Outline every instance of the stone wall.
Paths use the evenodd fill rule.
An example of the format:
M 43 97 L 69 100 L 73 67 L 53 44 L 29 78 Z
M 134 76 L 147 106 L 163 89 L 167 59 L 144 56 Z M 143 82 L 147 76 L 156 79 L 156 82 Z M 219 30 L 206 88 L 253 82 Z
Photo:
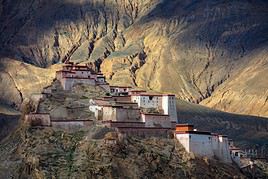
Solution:
M 138 109 L 133 109 L 117 108 L 116 117 L 117 121 L 141 121 L 140 116 L 140 110 Z
M 130 122 L 116 121 L 103 121 L 103 123 L 102 124 L 107 127 L 119 128 L 122 127 L 141 127 L 139 128 L 145 127 L 145 123 L 143 122 L 134 122 L 128 121 Z
M 115 101 L 121 102 L 119 101 L 123 102 L 127 101 L 131 101 L 131 97 L 129 96 L 112 96 L 112 99 Z
M 95 85 L 95 80 L 93 79 L 84 79 L 80 78 L 82 79 L 78 78 L 64 78 L 60 80 L 63 88 L 65 90 L 71 90 L 74 85 L 78 84 L 82 84 Z
M 145 126 L 148 127 L 158 127 L 171 128 L 171 122 L 168 115 L 164 115 L 150 114 L 144 114 L 140 115 L 142 116 L 142 121 L 145 122 Z
M 134 108 L 138 109 L 138 104 L 137 103 L 127 102 L 128 101 L 125 102 L 119 101 L 115 103 L 118 105 L 124 106 L 124 108 Z
M 38 114 L 31 114 L 25 115 L 25 119 L 24 117 L 26 123 L 30 124 L 32 126 L 51 126 L 51 122 L 50 115 L 46 113 L 42 114 L 40 113 L 36 113 Z
M 106 121 L 140 121 L 140 110 L 138 109 L 127 109 L 122 107 L 108 106 L 104 106 L 103 109 L 103 120 Z
M 51 123 L 52 127 L 57 128 L 63 129 L 67 129 L 72 130 L 79 129 L 91 126 L 93 123 L 93 121 L 91 120 L 51 120 Z
M 106 91 L 106 92 L 110 92 L 110 88 L 109 84 L 99 84 L 97 85 Z
M 111 106 L 103 106 L 103 121 L 111 121 L 109 120 L 113 121 L 116 121 L 116 108 L 114 108 Z
M 160 137 L 167 138 L 171 136 L 172 131 L 170 129 L 166 128 L 148 128 L 130 127 L 120 127 L 116 129 L 118 130 L 117 131 L 123 134 L 123 135 L 130 136 L 148 137 Z

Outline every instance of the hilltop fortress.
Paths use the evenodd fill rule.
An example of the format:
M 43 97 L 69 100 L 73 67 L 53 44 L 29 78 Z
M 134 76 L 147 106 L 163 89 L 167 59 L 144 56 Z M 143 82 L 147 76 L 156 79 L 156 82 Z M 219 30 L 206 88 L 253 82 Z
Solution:
M 72 63 L 68 63 L 63 65 L 62 70 L 56 72 L 56 80 L 59 81 L 61 86 L 64 91 L 71 91 L 75 85 L 80 84 L 98 86 L 106 92 L 106 96 L 97 98 L 92 98 L 88 100 L 88 110 L 94 114 L 95 121 L 102 126 L 112 129 L 122 136 L 156 137 L 175 138 L 183 145 L 187 152 L 191 152 L 198 156 L 211 158 L 215 157 L 224 162 L 229 163 L 235 158 L 235 162 L 240 165 L 241 152 L 231 144 L 226 136 L 220 135 L 205 131 L 199 131 L 194 129 L 193 125 L 187 124 L 180 124 L 177 116 L 176 99 L 174 94 L 149 93 L 143 90 L 135 89 L 128 86 L 111 86 L 107 83 L 103 74 L 97 73 L 88 65 L 76 65 Z M 59 127 L 64 126 L 89 127 L 93 124 L 93 120 L 61 120 L 53 119 L 49 114 L 36 112 L 25 116 L 25 120 L 34 126 L 54 126 Z M 54 90 L 49 87 L 44 89 L 42 95 L 50 95 Z
M 64 65 L 62 69 L 56 72 L 56 79 L 60 81 L 62 86 L 64 90 L 71 90 L 72 87 L 77 84 L 85 84 L 92 85 L 96 86 L 97 85 L 108 91 L 110 90 L 109 85 L 105 80 L 105 78 L 102 73 L 97 73 L 93 70 L 91 66 L 83 65 L 74 65 L 74 64 L 70 62 L 70 63 Z

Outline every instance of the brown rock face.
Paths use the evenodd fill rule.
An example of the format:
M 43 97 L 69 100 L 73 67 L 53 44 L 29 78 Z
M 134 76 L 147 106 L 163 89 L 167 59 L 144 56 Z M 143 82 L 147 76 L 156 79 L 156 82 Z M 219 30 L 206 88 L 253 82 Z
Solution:
M 58 69 L 60 65 L 55 65 L 50 67 L 46 69 L 37 67 L 14 60 L 6 58 L 5 59 L 1 59 L 0 64 L 0 86 L 1 84 L 0 93 L 1 93 L 0 98 L 0 104 L 7 104 L 13 107 L 19 108 L 23 101 L 25 99 L 30 97 L 32 93 L 40 93 L 44 87 L 50 85 L 55 76 L 56 69 Z
M 187 0 L 172 1 L 168 0 L 149 0 L 139 1 L 85 0 L 73 1 L 69 0 L 35 1 L 26 1 L 12 0 L 8 1 L 0 0 L 0 55 L 33 64 L 40 67 L 47 67 L 57 62 L 69 60 L 79 62 L 98 61 L 101 70 L 112 84 L 126 84 L 157 91 L 176 93 L 178 98 L 226 111 L 245 114 L 268 116 L 267 93 L 268 86 L 267 79 L 268 75 L 267 60 L 268 54 L 267 50 L 268 28 L 267 18 L 268 14 L 268 3 L 262 0 L 250 1 L 241 0 L 229 2 L 224 1 L 204 0 L 199 1 Z M 6 88 L 12 88 L 11 93 L 2 92 L 8 104 L 14 101 L 16 105 L 21 103 L 25 92 L 21 91 L 22 97 L 16 88 L 14 82 L 3 70 L 1 74 L 2 84 L 9 84 L 1 91 L 7 91 Z M 37 77 L 42 73 L 36 73 Z

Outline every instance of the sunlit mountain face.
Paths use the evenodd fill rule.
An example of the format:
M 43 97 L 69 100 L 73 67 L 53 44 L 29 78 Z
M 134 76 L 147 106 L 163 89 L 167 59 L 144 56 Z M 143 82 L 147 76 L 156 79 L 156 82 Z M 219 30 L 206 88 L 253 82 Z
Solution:
M 82 171 L 91 168 L 89 172 L 79 173 L 79 177 L 94 176 L 94 172 L 101 171 L 104 177 L 117 177 L 134 176 L 132 172 L 117 176 L 119 168 L 115 169 L 106 160 L 104 166 L 100 161 L 95 169 L 92 161 L 108 156 L 109 160 L 115 160 L 120 164 L 125 156 L 129 157 L 129 163 L 139 157 L 137 147 L 143 148 L 143 158 L 152 151 L 145 151 L 149 148 L 161 155 L 161 150 L 152 146 L 161 145 L 171 147 L 166 150 L 172 153 L 175 145 L 169 141 L 128 141 L 131 145 L 123 145 L 114 149 L 122 153 L 114 158 L 110 148 L 102 148 L 102 142 L 82 141 L 87 134 L 76 133 L 71 134 L 52 131 L 47 128 L 44 132 L 21 129 L 21 115 L 33 94 L 40 94 L 43 89 L 53 83 L 56 71 L 62 68 L 63 63 L 71 62 L 92 65 L 96 71 L 103 74 L 110 85 L 122 85 L 159 93 L 171 93 L 176 95 L 178 119 L 182 123 L 193 123 L 200 130 L 211 131 L 228 135 L 241 147 L 267 150 L 268 116 L 268 2 L 264 0 L 238 0 L 234 1 L 214 0 L 134 0 L 130 1 L 122 0 L 35 0 L 31 1 L 11 0 L 0 0 L 0 140 L 9 137 L 0 147 L 0 155 L 8 158 L 0 158 L 0 178 L 10 176 L 16 171 L 14 177 L 29 177 L 58 176 L 74 177 L 77 171 Z M 55 97 L 54 106 L 69 105 L 74 101 L 72 95 L 63 93 Z M 182 160 L 192 166 L 201 164 L 206 167 L 205 161 L 190 162 L 191 157 L 183 158 L 184 153 L 179 153 L 171 160 L 165 160 L 165 162 L 175 162 L 174 158 Z M 174 174 L 169 177 L 200 176 L 199 169 L 185 167 L 186 175 Z M 150 168 L 148 176 L 152 176 L 153 171 L 165 173 L 157 177 L 167 176 L 162 168 L 173 167 L 168 164 L 156 169 Z M 230 177 L 232 173 L 240 174 L 235 168 L 227 168 L 230 172 L 220 176 Z M 148 163 L 138 163 L 128 166 L 137 170 Z M 207 168 L 202 168 L 209 177 L 212 171 Z M 139 176 L 145 176 L 147 168 L 143 168 Z M 46 152 L 38 148 L 31 148 L 39 145 L 46 148 Z M 55 156 L 61 163 L 53 162 L 51 156 Z M 136 154 L 124 153 L 124 147 Z M 95 156 L 89 161 L 82 156 Z M 15 153 L 20 163 L 11 157 Z M 225 171 L 221 165 L 215 164 L 215 168 L 220 168 Z M 28 151 L 28 159 L 22 151 Z M 8 171 L 4 165 L 10 164 Z M 81 115 L 73 111 L 72 115 Z M 87 109 L 82 113 L 87 116 Z M 159 166 L 158 161 L 152 165 Z M 98 151 L 103 151 L 100 157 Z M 148 160 L 155 158 L 151 155 Z M 47 151 L 51 149 L 53 155 Z M 61 171 L 60 164 L 64 166 Z M 82 162 L 74 163 L 73 160 Z M 162 158 L 158 160 L 163 163 Z
M 30 77 L 32 66 L 37 67 L 48 68 L 52 65 L 68 60 L 76 62 L 95 62 L 111 83 L 118 84 L 131 85 L 147 89 L 175 93 L 181 99 L 225 111 L 251 115 L 268 116 L 267 89 L 267 40 L 268 36 L 267 13 L 267 2 L 259 0 L 255 1 L 247 1 L 243 0 L 227 2 L 223 1 L 172 1 L 166 0 L 162 1 L 152 0 L 127 2 L 123 1 L 68 1 L 19 1 L 11 0 L 9 1 L 1 1 L 0 15 L 1 73 L 1 102 L 10 105 L 18 107 L 29 94 L 44 86 L 44 79 L 38 77 L 44 74 L 36 72 Z M 40 87 L 25 89 L 24 83 L 29 83 L 39 82 Z M 22 64 L 20 68 L 6 66 L 13 66 L 13 60 L 26 63 L 27 71 Z M 25 72 L 25 76 L 19 75 Z

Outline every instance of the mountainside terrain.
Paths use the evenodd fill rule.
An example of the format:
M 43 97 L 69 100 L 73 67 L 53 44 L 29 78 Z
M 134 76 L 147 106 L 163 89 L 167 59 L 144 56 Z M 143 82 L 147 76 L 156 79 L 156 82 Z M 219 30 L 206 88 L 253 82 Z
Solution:
M 0 141 L 11 133 L 18 127 L 19 121 L 19 115 L 8 115 L 0 113 Z
M 197 158 L 186 153 L 182 146 L 171 139 L 157 139 L 153 138 L 147 139 L 143 139 L 130 138 L 113 145 L 107 145 L 102 138 L 91 138 L 87 136 L 90 131 L 69 132 L 52 129 L 29 129 L 21 128 L 6 140 L 0 143 L 0 178 L 101 178 L 194 178 L 198 178 L 201 174 L 203 178 L 233 178 L 234 175 L 237 178 L 245 178 L 238 169 L 234 166 L 221 163 L 219 161 Z
M 85 63 L 94 62 L 112 84 L 118 84 L 131 85 L 156 91 L 169 92 L 175 93 L 178 98 L 210 107 L 230 112 L 262 116 L 268 116 L 268 21 L 268 3 L 264 0 L 239 0 L 235 1 L 213 0 L 179 0 L 175 1 L 167 0 L 146 0 L 142 1 L 110 0 L 58 0 L 44 1 L 0 0 L 0 79 L 1 103 L 19 107 L 23 100 L 32 92 L 37 92 L 52 80 L 55 70 L 53 64 L 68 60 Z M 20 63 L 14 61 L 21 61 L 26 63 Z M 37 67 L 49 68 L 42 69 Z
M 202 178 L 242 178 L 249 177 L 253 174 L 243 171 L 243 175 L 235 165 L 221 163 L 219 160 L 194 157 L 192 154 L 187 153 L 175 139 L 144 138 L 126 137 L 122 139 L 118 138 L 117 144 L 110 144 L 104 141 L 110 140 L 109 134 L 113 129 L 104 128 L 100 126 L 101 121 L 96 120 L 93 114 L 88 111 L 88 100 L 93 97 L 104 96 L 106 91 L 98 87 L 79 84 L 73 87 L 71 91 L 65 92 L 57 80 L 52 83 L 53 93 L 44 97 L 37 106 L 37 111 L 41 113 L 49 113 L 54 119 L 63 120 L 91 119 L 94 121 L 92 125 L 87 127 L 69 127 L 65 130 L 58 127 L 32 127 L 28 126 L 14 117 L 6 115 L 0 115 L 0 178 L 84 178 L 88 177 L 95 178 L 142 178 L 146 177 L 151 178 L 199 178 L 202 174 Z M 193 122 L 201 130 L 211 130 L 225 134 L 234 139 L 236 145 L 243 147 L 256 147 L 266 150 L 268 132 L 268 120 L 255 117 L 240 116 L 211 110 L 211 109 L 180 100 L 179 99 L 177 105 L 179 109 L 178 116 L 180 123 L 187 122 Z M 256 169 L 255 175 L 264 178 L 267 174 L 267 164 L 261 162 Z M 33 109 L 25 107 L 22 111 L 22 115 Z M 6 109 L 4 112 L 12 114 L 18 114 Z

